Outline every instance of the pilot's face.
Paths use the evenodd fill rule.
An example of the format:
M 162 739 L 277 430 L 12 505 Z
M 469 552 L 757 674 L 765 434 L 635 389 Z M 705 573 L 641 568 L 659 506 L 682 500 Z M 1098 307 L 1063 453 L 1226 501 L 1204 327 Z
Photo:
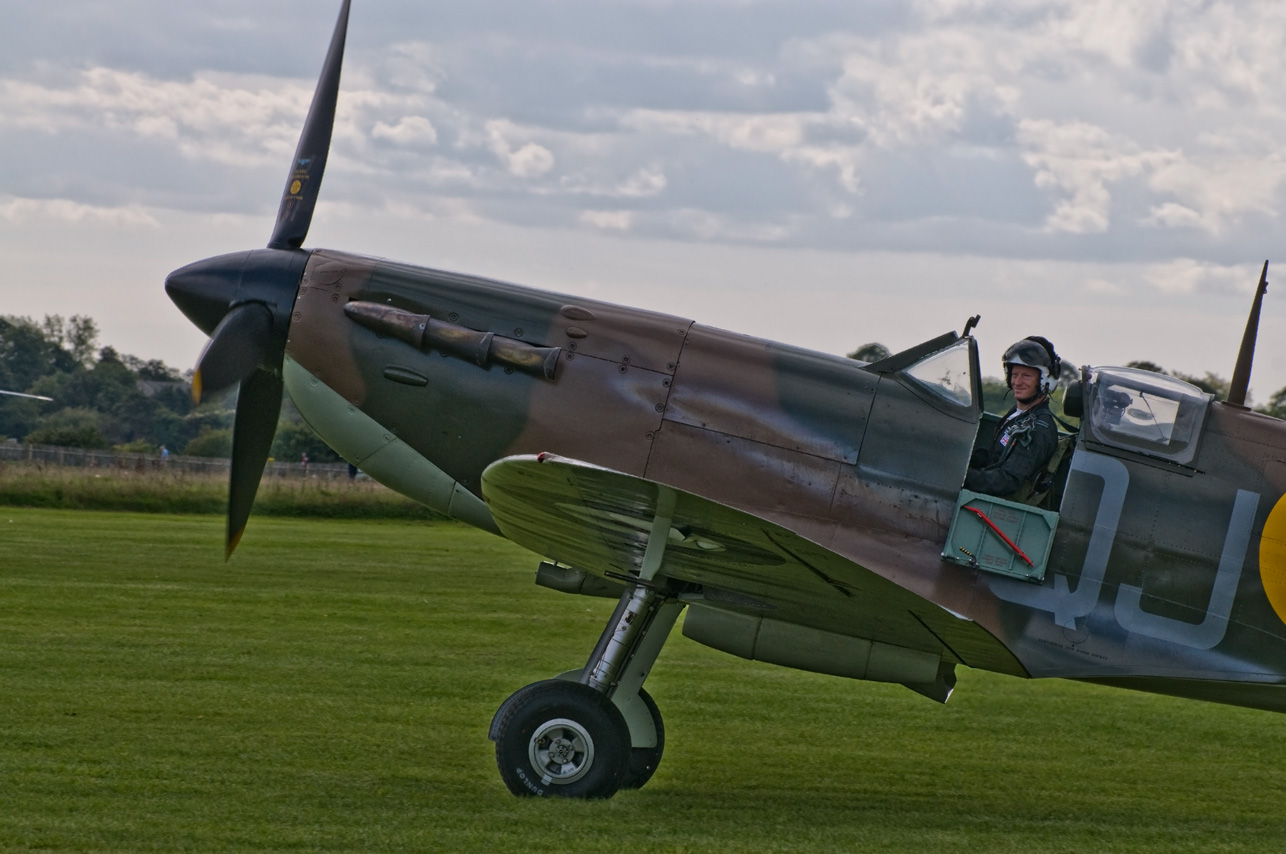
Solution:
M 1038 369 L 1014 364 L 1011 368 L 1011 385 L 1015 399 L 1022 400 L 1030 398 L 1037 394 L 1040 378 L 1040 373 Z

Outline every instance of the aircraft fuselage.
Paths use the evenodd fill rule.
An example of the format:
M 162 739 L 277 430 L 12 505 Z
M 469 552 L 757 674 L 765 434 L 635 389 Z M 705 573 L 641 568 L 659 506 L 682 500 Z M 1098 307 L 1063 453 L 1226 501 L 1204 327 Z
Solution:
M 1229 407 L 1213 405 L 1195 465 L 1183 469 L 1084 445 L 1076 451 L 1046 585 L 1010 580 L 939 560 L 978 425 L 979 408 L 937 398 L 898 373 L 876 374 L 857 362 L 711 328 L 687 319 L 344 253 L 313 251 L 298 289 L 287 346 L 287 388 L 310 423 L 348 459 L 406 492 L 407 457 L 420 457 L 440 473 L 440 484 L 413 494 L 441 510 L 493 530 L 481 500 L 480 477 L 487 464 L 508 456 L 549 452 L 672 486 L 774 522 L 985 627 L 1012 649 L 1023 666 L 959 656 L 965 664 L 1033 675 L 1083 678 L 1173 676 L 1276 682 L 1285 658 L 1283 623 L 1268 602 L 1256 569 L 1263 524 L 1286 484 L 1286 463 L 1274 462 L 1286 440 L 1282 422 Z M 842 576 L 817 580 L 835 590 L 831 607 L 818 608 L 816 590 L 741 590 L 747 596 L 771 593 L 786 620 L 831 629 L 842 624 L 851 595 Z M 361 440 L 333 414 L 355 410 L 371 420 Z M 382 475 L 373 455 L 393 442 L 400 451 L 394 473 Z M 330 389 L 332 404 L 316 405 L 292 373 Z

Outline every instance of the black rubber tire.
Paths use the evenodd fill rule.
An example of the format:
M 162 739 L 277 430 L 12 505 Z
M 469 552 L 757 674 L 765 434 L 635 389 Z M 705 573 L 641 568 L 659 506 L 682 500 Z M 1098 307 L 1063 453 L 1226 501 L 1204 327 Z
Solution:
M 639 688 L 639 696 L 651 714 L 657 736 L 657 744 L 653 747 L 631 747 L 620 786 L 620 789 L 628 790 L 639 789 L 650 780 L 660 763 L 664 749 L 664 727 L 660 711 L 655 702 L 645 689 Z
M 583 684 L 556 679 L 535 683 L 517 691 L 502 705 L 494 725 L 497 765 L 502 779 L 513 794 L 523 796 L 585 798 L 610 798 L 620 786 L 630 751 L 629 730 L 619 710 L 604 695 Z

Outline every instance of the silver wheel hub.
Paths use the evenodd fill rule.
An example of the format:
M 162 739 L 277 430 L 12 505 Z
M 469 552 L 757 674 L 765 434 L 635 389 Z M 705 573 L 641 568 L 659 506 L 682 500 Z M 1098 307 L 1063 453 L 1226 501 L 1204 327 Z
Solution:
M 534 769 L 542 775 L 542 782 L 546 784 L 565 785 L 576 781 L 586 774 L 593 764 L 594 752 L 593 739 L 582 725 L 569 719 L 559 718 L 542 723 L 533 733 L 529 743 L 529 758 Z

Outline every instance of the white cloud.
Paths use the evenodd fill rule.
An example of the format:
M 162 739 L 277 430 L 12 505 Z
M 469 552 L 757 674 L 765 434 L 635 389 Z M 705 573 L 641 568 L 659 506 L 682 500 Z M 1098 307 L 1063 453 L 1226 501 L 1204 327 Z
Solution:
M 789 151 L 802 142 L 805 117 L 799 115 L 781 114 L 748 115 L 735 113 L 663 111 L 642 109 L 631 111 L 622 117 L 620 123 L 623 128 L 644 134 L 681 135 L 700 135 L 707 136 L 731 148 L 761 153 L 780 154 Z
M 441 82 L 446 76 L 446 71 L 437 58 L 435 48 L 426 42 L 411 41 L 395 44 L 390 47 L 383 68 L 389 83 L 398 88 L 429 94 L 436 92 Z
M 1174 5 L 1162 3 L 1121 3 L 1114 0 L 1064 0 L 1051 6 L 1054 11 L 1048 18 L 1046 33 L 1051 40 L 1081 52 L 1101 57 L 1117 67 L 1130 68 L 1138 62 L 1140 50 L 1151 40 L 1163 34 L 1167 20 Z
M 646 167 L 638 170 L 628 177 L 619 188 L 619 195 L 639 198 L 655 196 L 664 190 L 668 184 L 667 178 L 662 170 L 656 167 Z
M 988 264 L 987 272 L 952 288 L 963 304 L 981 293 L 1006 304 L 1044 278 L 1026 263 L 1085 264 L 1092 272 L 1065 275 L 1058 293 L 1119 308 L 1215 313 L 1235 301 L 1236 326 L 1244 322 L 1243 293 L 1253 282 L 1223 261 L 1270 250 L 1286 205 L 1286 159 L 1279 154 L 1286 116 L 1286 4 L 1261 0 L 1171 0 L 1130 4 L 1112 0 L 915 0 L 910 4 L 840 4 L 837 0 L 788 9 L 779 3 L 676 4 L 663 0 L 585 8 L 532 0 L 519 21 L 433 0 L 428 3 L 354 9 L 333 150 L 313 238 L 360 251 L 380 233 L 334 233 L 379 215 L 409 223 L 408 252 L 378 244 L 389 255 L 425 258 L 424 224 L 518 231 L 540 221 L 618 247 L 662 234 L 689 243 L 756 244 L 754 251 L 832 249 L 845 258 L 871 247 L 888 248 L 887 271 L 935 257 L 934 276 L 947 280 L 970 259 Z M 243 46 L 261 28 L 250 18 L 236 37 L 147 51 L 106 31 L 83 45 L 17 39 L 0 72 L 0 157 L 8 165 L 0 191 L 0 221 L 55 231 L 148 234 L 186 209 L 203 224 L 273 201 L 310 99 L 319 58 L 296 42 L 273 54 Z M 927 276 L 909 277 L 889 300 L 926 288 Z M 259 189 L 246 175 L 272 175 L 262 201 L 246 201 Z M 594 274 L 607 282 L 619 268 L 606 263 Z M 283 8 L 305 9 L 304 0 L 280 0 Z M 1178 253 L 1192 257 L 1147 268 Z M 851 280 L 869 278 L 857 261 Z M 560 282 L 551 260 L 548 284 Z
M 1153 216 L 1160 224 L 1172 225 L 1175 211 L 1182 211 L 1178 224 L 1199 226 L 1212 233 L 1217 233 L 1244 214 L 1258 213 L 1274 216 L 1277 212 L 1276 200 L 1286 180 L 1286 160 L 1275 154 L 1265 157 L 1256 157 L 1236 154 L 1191 160 L 1174 160 L 1156 171 L 1148 183 L 1153 189 L 1178 199 L 1178 203 L 1165 203 L 1154 209 Z
M 702 240 L 731 240 L 764 243 L 780 242 L 789 235 L 789 229 L 783 226 L 742 223 L 733 218 L 693 209 L 683 209 L 669 214 L 670 225 L 675 234 L 698 238 Z
M 861 189 L 861 171 L 865 159 L 860 147 L 838 146 L 809 146 L 797 148 L 785 153 L 784 158 L 789 162 L 797 163 L 817 172 L 827 173 L 832 172 L 836 175 L 838 184 L 850 194 L 858 194 Z M 851 212 L 851 208 L 843 207 L 846 212 Z
M 633 214 L 628 211 L 584 211 L 580 217 L 580 221 L 601 230 L 624 232 L 629 230 L 633 223 Z
M 621 199 L 642 199 L 655 197 L 664 191 L 668 185 L 668 179 L 658 167 L 643 167 L 623 178 L 613 175 L 605 175 L 600 172 L 589 171 L 563 176 L 558 183 L 558 190 L 569 195 L 579 195 Z
M 1116 282 L 1104 278 L 1092 277 L 1084 282 L 1083 287 L 1084 291 L 1091 295 L 1103 297 L 1116 297 L 1123 296 L 1128 293 L 1127 289 Z
M 293 152 L 312 96 L 313 82 L 202 71 L 189 80 L 162 80 L 140 73 L 96 66 L 55 82 L 0 80 L 0 130 L 35 132 L 47 135 L 102 134 L 166 142 L 187 159 L 222 163 L 242 168 L 249 166 L 281 167 Z M 398 117 L 394 123 L 372 118 L 373 135 L 399 144 L 432 143 L 436 133 L 429 119 L 401 112 L 422 102 L 417 99 L 349 87 L 343 92 L 334 138 L 360 142 L 359 116 L 388 112 Z
M 152 213 L 138 206 L 115 207 L 96 206 L 65 199 L 36 199 L 11 197 L 0 197 L 0 218 L 14 224 L 22 224 L 37 220 L 45 220 L 74 225 L 100 224 L 114 227 L 137 228 L 160 228 L 160 223 Z
M 998 79 L 992 68 L 991 51 L 986 38 L 970 32 L 945 31 L 910 35 L 889 43 L 883 41 L 853 40 L 843 44 L 842 72 L 830 87 L 832 118 L 852 121 L 870 134 L 876 144 L 886 148 L 942 141 L 961 131 L 973 114 L 1009 115 L 1017 96 L 1017 89 Z
M 538 177 L 550 171 L 554 166 L 555 158 L 550 150 L 535 143 L 526 143 L 516 150 L 507 152 L 501 156 L 507 161 L 509 170 L 515 175 L 522 178 Z
M 387 140 L 401 146 L 430 146 L 436 143 L 438 138 L 437 132 L 433 125 L 427 118 L 420 116 L 403 116 L 394 125 L 380 121 L 376 122 L 371 134 L 374 138 Z
M 1173 261 L 1149 266 L 1144 272 L 1144 279 L 1156 290 L 1169 296 L 1190 296 L 1200 293 L 1247 294 L 1253 291 L 1255 282 L 1247 280 L 1246 269 L 1202 262 L 1189 258 L 1180 258 Z
M 186 82 L 159 80 L 140 73 L 99 67 L 85 70 L 63 85 L 7 80 L 0 82 L 0 128 L 34 131 L 52 135 L 74 132 L 108 132 L 143 138 L 159 138 L 175 142 L 179 150 L 190 158 L 241 164 L 282 164 L 281 150 L 289 156 L 311 98 L 311 87 L 292 81 L 273 80 L 247 75 L 204 74 Z
M 1245 106 L 1247 102 L 1269 108 L 1279 116 L 1282 108 L 1280 82 L 1286 69 L 1286 7 L 1274 2 L 1230 3 L 1185 3 L 1184 14 L 1176 16 L 1175 57 L 1197 91 L 1198 103 L 1207 107 Z
M 1133 141 L 1114 137 L 1102 128 L 1081 122 L 1061 124 L 1044 120 L 1026 120 L 1020 124 L 1019 137 L 1024 159 L 1034 169 L 1036 186 L 1056 197 L 1055 208 L 1045 222 L 1050 231 L 1078 234 L 1099 233 L 1107 230 L 1111 222 L 1112 199 L 1108 184 L 1155 170 L 1173 161 L 1177 156 L 1170 152 L 1141 150 Z
M 1149 216 L 1144 219 L 1144 224 L 1170 228 L 1200 228 L 1207 225 L 1201 214 L 1191 208 L 1177 203 L 1169 202 L 1154 206 L 1150 209 Z
M 507 120 L 493 120 L 486 123 L 486 132 L 492 151 L 510 173 L 520 178 L 536 178 L 544 175 L 554 168 L 555 162 L 554 154 L 547 148 L 534 142 L 524 140 L 530 132 Z

